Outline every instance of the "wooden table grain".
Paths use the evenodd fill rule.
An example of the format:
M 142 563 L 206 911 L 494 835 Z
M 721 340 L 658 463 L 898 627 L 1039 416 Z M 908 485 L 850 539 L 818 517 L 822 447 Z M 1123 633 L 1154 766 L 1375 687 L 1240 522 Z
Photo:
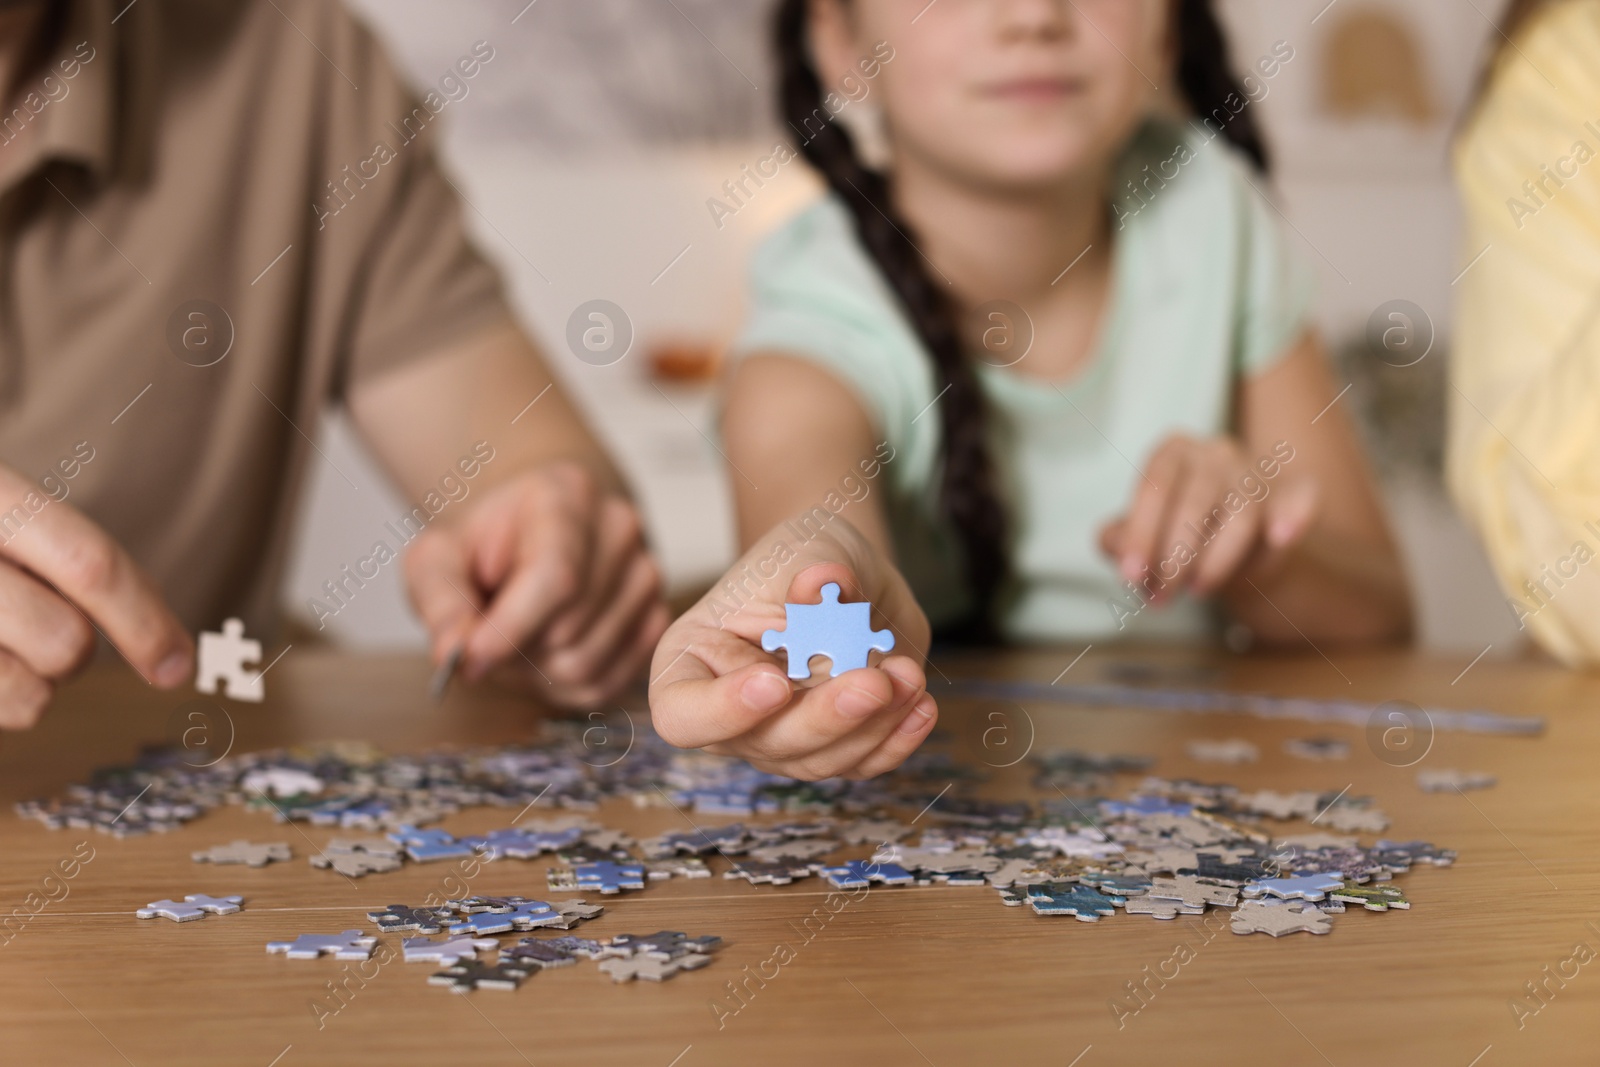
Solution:
M 712 966 L 665 983 L 614 986 L 589 963 L 534 975 L 518 992 L 458 996 L 425 983 L 430 965 L 395 962 L 361 971 L 333 960 L 291 961 L 264 952 L 266 941 L 367 926 L 368 908 L 418 902 L 453 876 L 438 864 L 353 881 L 308 867 L 304 856 L 331 831 L 280 826 L 264 815 L 226 807 L 169 834 L 122 840 L 87 832 L 46 830 L 9 813 L 14 800 L 57 793 L 93 769 L 131 759 L 143 743 L 171 741 L 181 695 L 155 693 L 122 668 L 102 666 L 66 688 L 41 728 L 0 740 L 0 915 L 31 914 L 0 934 L 0 1063 L 249 1065 L 574 1064 L 687 1067 L 715 1064 L 1184 1064 L 1435 1064 L 1460 1067 L 1600 1062 L 1600 680 L 1528 662 L 1466 664 L 1402 654 L 1227 658 L 1095 650 L 1072 668 L 1070 681 L 1094 681 L 1115 664 L 1146 663 L 1159 681 L 1197 667 L 1215 671 L 1213 684 L 1241 691 L 1471 707 L 1547 717 L 1543 737 L 1513 738 L 1438 732 L 1423 767 L 1492 771 L 1499 786 L 1467 795 L 1421 793 L 1414 773 L 1379 760 L 1358 728 L 1224 715 L 946 700 L 942 724 L 956 753 L 994 768 L 985 795 L 1033 796 L 1026 762 L 1002 768 L 1029 747 L 1152 754 L 1157 774 L 1277 789 L 1344 789 L 1373 796 L 1394 820 L 1387 837 L 1430 840 L 1461 851 L 1453 868 L 1420 867 L 1402 878 L 1413 909 L 1380 915 L 1352 908 L 1326 937 L 1233 936 L 1222 919 L 1117 917 L 1091 925 L 1002 907 L 989 888 L 879 888 L 841 905 L 816 878 L 777 889 L 723 880 L 673 881 L 606 901 L 592 935 L 672 929 L 721 934 L 726 943 Z M 442 707 L 427 703 L 425 662 L 294 651 L 272 670 L 264 705 L 231 704 L 236 751 L 357 737 L 400 752 L 446 743 L 503 743 L 532 737 L 541 716 L 522 699 L 458 688 Z M 1077 653 L 1064 648 L 940 661 L 945 674 L 1050 681 Z M 183 892 L 242 893 L 245 911 L 185 924 L 134 919 L 134 907 Z M 258 870 L 192 864 L 190 852 L 239 837 L 290 840 L 297 858 Z M 472 892 L 543 894 L 542 863 L 488 863 L 470 881 Z M 1193 763 L 1184 752 L 1189 739 L 1250 738 L 1263 758 L 1239 767 Z M 597 813 L 604 822 L 640 834 L 687 827 L 683 814 L 617 802 Z M 1348 739 L 1350 759 L 1316 764 L 1282 755 L 1282 741 L 1315 733 Z M 502 824 L 507 813 L 476 808 L 443 821 L 458 834 Z M 66 883 L 45 881 L 60 861 L 93 850 Z

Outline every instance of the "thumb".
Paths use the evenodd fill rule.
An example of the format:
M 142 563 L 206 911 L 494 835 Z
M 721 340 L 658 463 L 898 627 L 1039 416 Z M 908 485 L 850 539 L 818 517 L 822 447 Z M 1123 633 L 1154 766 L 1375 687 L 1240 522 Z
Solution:
M 794 692 L 793 685 L 773 663 L 749 662 L 721 673 L 692 653 L 677 659 L 649 685 L 649 703 L 657 734 L 676 747 L 697 748 L 738 737 L 763 722 L 788 704 Z M 751 653 L 745 652 L 739 657 L 748 659 Z

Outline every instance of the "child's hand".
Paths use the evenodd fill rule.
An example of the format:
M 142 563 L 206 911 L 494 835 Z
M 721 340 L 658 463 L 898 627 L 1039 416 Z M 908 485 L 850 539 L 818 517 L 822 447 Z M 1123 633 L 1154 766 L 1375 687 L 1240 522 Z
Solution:
M 927 693 L 923 662 L 931 628 L 900 573 L 843 518 L 836 518 L 808 542 L 798 544 L 791 524 L 777 527 L 758 542 L 707 595 L 666 631 L 651 666 L 650 703 L 656 731 L 672 744 L 743 758 L 764 771 L 810 780 L 836 776 L 867 778 L 896 768 L 929 734 L 938 714 L 935 700 Z M 760 647 L 764 630 L 785 628 L 784 602 L 818 603 L 823 584 L 838 582 L 843 602 L 867 600 L 896 636 L 896 651 L 877 666 L 850 671 L 810 686 L 789 681 L 778 657 Z
M 1203 595 L 1216 592 L 1236 578 L 1270 573 L 1312 526 L 1321 504 L 1315 483 L 1287 478 L 1272 455 L 1253 461 L 1231 436 L 1198 440 L 1179 434 L 1167 438 L 1155 451 L 1136 485 L 1135 497 L 1126 514 L 1101 528 L 1101 550 L 1114 560 L 1123 578 L 1154 592 L 1153 603 L 1165 602 L 1186 586 Z

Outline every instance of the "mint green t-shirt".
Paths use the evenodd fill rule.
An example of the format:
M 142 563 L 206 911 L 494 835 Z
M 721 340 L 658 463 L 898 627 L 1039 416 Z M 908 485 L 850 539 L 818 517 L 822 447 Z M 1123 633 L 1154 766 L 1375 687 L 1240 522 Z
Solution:
M 999 604 L 1000 630 L 1011 640 L 1092 640 L 1109 636 L 1190 637 L 1206 634 L 1213 623 L 1203 605 L 1183 597 L 1163 609 L 1143 608 L 1098 548 L 1098 529 L 1127 509 L 1144 462 L 1164 438 L 1177 431 L 1201 437 L 1227 433 L 1236 381 L 1270 366 L 1303 332 L 1312 290 L 1310 270 L 1290 249 L 1245 160 L 1220 137 L 1174 123 L 1151 120 L 1140 130 L 1121 158 L 1112 213 L 1112 278 L 1095 351 L 1072 379 L 1056 384 L 975 360 L 989 405 L 991 444 L 1012 522 L 1012 583 Z M 968 607 L 954 532 L 937 512 L 941 419 L 930 407 L 943 386 L 892 290 L 858 240 L 847 207 L 830 195 L 767 238 L 753 259 L 751 313 L 734 347 L 736 356 L 771 350 L 817 362 L 854 390 L 893 455 L 871 492 L 883 492 L 900 566 L 934 625 L 957 620 Z

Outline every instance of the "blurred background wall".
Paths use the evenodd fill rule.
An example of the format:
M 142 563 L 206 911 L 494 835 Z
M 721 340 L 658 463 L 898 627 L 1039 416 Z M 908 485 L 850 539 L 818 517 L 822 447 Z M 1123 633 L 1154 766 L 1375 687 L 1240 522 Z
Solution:
M 501 267 L 522 318 L 623 464 L 644 507 L 671 586 L 684 591 L 715 578 L 734 553 L 728 483 L 714 440 L 713 383 L 698 372 L 738 327 L 744 262 L 755 241 L 817 192 L 802 163 L 791 163 L 729 216 L 714 217 L 707 202 L 782 139 L 770 110 L 774 79 L 765 44 L 771 0 L 352 0 L 420 90 L 433 86 L 479 40 L 493 46 L 495 56 L 449 109 L 443 151 L 482 249 Z M 1494 0 L 1220 0 L 1240 68 L 1285 40 L 1296 53 L 1258 103 L 1275 157 L 1274 202 L 1321 279 L 1318 319 L 1348 392 L 1341 397 L 1362 423 L 1410 564 L 1425 646 L 1453 653 L 1508 655 L 1520 650 L 1515 624 L 1471 535 L 1454 515 L 1438 481 L 1454 282 L 1481 251 L 1462 247 L 1448 163 L 1450 141 L 1502 4 Z M 395 494 L 363 499 L 324 463 L 311 472 L 284 597 L 300 619 L 323 580 L 366 550 L 384 522 L 409 506 Z M 388 569 L 381 585 L 329 621 L 327 637 L 363 647 L 419 645 L 423 633 L 406 608 L 398 572 Z M 578 360 L 566 342 L 568 319 L 582 303 L 606 299 L 624 309 L 636 337 L 626 357 L 606 367 Z M 370 485 L 382 479 L 342 419 L 333 415 L 321 426 L 321 445 L 335 464 Z M 1375 313 L 1386 323 L 1399 300 L 1425 356 L 1408 365 L 1365 340 Z

